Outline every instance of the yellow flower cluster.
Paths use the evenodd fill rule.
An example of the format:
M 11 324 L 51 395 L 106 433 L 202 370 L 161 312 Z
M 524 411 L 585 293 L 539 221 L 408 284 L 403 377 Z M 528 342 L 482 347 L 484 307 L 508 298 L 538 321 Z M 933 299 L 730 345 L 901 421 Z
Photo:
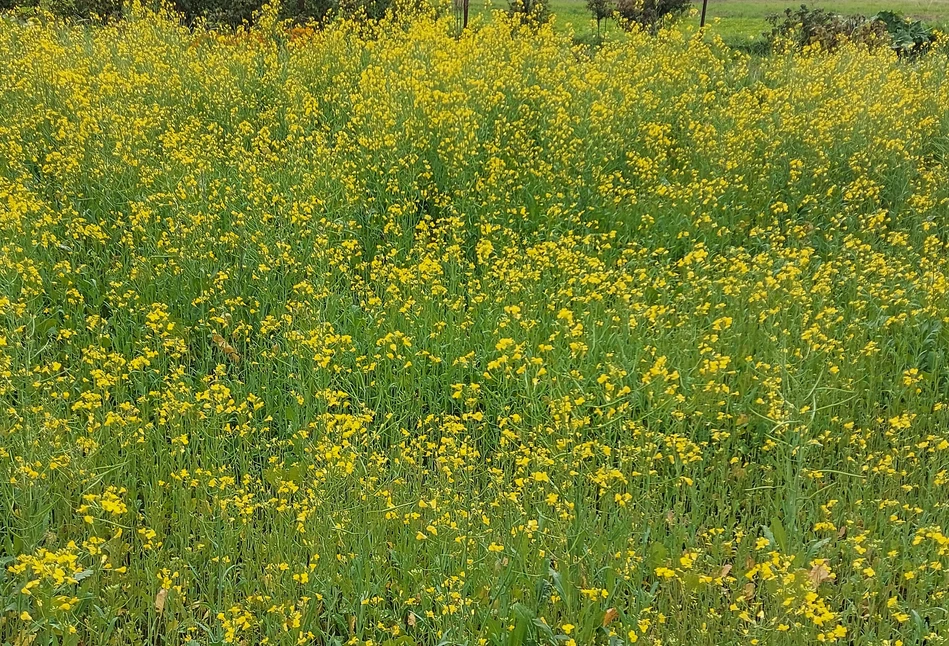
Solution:
M 136 9 L 123 21 L 93 28 L 38 18 L 0 18 L 0 609 L 0 642 L 16 644 L 665 644 L 945 644 L 949 553 L 949 72 L 942 48 L 911 61 L 854 46 L 753 58 L 689 30 L 632 33 L 591 50 L 548 26 L 529 28 L 500 15 L 455 37 L 450 22 L 428 15 L 291 30 L 269 22 L 228 34 L 181 26 L 176 16 Z

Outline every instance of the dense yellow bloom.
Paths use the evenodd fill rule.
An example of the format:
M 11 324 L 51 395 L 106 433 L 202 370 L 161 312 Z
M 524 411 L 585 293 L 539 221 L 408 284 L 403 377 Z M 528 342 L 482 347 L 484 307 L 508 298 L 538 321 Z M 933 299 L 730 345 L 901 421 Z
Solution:
M 945 349 L 949 343 L 949 119 L 949 79 L 942 49 L 912 60 L 854 46 L 753 58 L 685 28 L 624 34 L 591 49 L 549 26 L 531 28 L 499 15 L 456 37 L 448 21 L 427 15 L 287 29 L 269 16 L 256 27 L 221 34 L 136 7 L 127 20 L 94 27 L 36 18 L 0 20 L 0 487 L 0 536 L 10 559 L 0 580 L 0 642 L 136 643 L 356 644 L 532 641 L 657 643 L 897 643 L 897 638 L 938 644 L 949 564 L 949 422 Z

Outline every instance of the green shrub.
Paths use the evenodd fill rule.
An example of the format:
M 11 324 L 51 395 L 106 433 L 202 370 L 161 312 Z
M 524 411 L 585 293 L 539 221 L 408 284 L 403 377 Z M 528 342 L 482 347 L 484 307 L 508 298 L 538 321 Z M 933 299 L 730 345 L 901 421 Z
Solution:
M 911 55 L 919 53 L 929 47 L 936 39 L 935 32 L 918 21 L 911 21 L 891 11 L 884 11 L 874 15 L 874 20 L 884 23 L 891 41 L 890 46 L 901 55 Z
M 636 25 L 651 31 L 656 31 L 663 21 L 669 18 L 677 18 L 689 10 L 692 4 L 690 0 L 617 0 L 616 9 L 623 24 L 628 27 Z
M 396 4 L 393 0 L 281 0 L 279 8 L 280 18 L 301 21 L 315 20 L 320 21 L 333 14 L 352 16 L 361 15 L 369 19 L 379 19 Z M 173 0 L 172 6 L 180 13 L 187 24 L 193 24 L 199 19 L 213 25 L 235 26 L 252 22 L 265 4 L 265 0 Z M 0 0 L 0 10 L 30 7 L 37 7 L 63 17 L 78 19 L 87 19 L 97 16 L 105 19 L 122 14 L 124 0 Z M 542 4 L 536 0 L 529 0 L 531 7 Z
M 66 17 L 86 19 L 94 17 L 105 18 L 113 17 L 121 14 L 122 6 L 122 0 L 39 0 L 37 6 L 54 14 Z M 18 3 L 22 5 L 27 3 Z
M 200 18 L 211 24 L 233 26 L 253 22 L 265 4 L 265 0 L 174 0 L 175 8 L 183 14 L 187 22 L 191 23 Z M 301 21 L 311 19 L 322 20 L 332 11 L 337 10 L 340 4 L 340 0 L 282 0 L 279 4 L 279 18 L 290 19 Z
M 765 35 L 771 43 L 781 40 L 789 41 L 798 48 L 817 45 L 826 50 L 833 50 L 846 41 L 864 44 L 872 48 L 890 43 L 885 22 L 859 15 L 846 16 L 819 8 L 810 8 L 802 4 L 798 10 L 786 9 L 783 14 L 769 16 L 768 21 L 772 27 L 771 33 Z
M 262 0 L 175 0 L 174 7 L 181 12 L 189 23 L 194 22 L 197 18 L 202 18 L 213 24 L 238 25 L 245 21 L 250 21 L 255 13 L 260 9 L 263 4 Z

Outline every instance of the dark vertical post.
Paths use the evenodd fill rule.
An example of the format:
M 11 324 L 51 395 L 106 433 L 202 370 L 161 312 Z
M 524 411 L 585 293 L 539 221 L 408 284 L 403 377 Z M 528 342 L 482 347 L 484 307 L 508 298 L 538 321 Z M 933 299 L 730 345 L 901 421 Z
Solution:
M 700 24 L 700 28 L 704 28 L 706 21 L 706 15 L 708 0 L 703 0 L 701 16 Z
M 469 13 L 469 0 L 463 0 L 463 29 L 466 29 L 468 25 Z

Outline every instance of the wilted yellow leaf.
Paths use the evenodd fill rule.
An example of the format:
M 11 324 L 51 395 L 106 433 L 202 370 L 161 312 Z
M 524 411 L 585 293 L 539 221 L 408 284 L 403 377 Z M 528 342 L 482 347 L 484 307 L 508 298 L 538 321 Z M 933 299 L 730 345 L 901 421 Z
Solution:
M 159 615 L 163 613 L 163 609 L 164 609 L 168 592 L 168 589 L 164 588 L 161 588 L 156 595 L 154 602 L 154 606 L 156 611 Z
M 607 626 L 617 619 L 619 615 L 618 611 L 614 608 L 609 608 L 605 613 L 601 624 L 605 627 Z

